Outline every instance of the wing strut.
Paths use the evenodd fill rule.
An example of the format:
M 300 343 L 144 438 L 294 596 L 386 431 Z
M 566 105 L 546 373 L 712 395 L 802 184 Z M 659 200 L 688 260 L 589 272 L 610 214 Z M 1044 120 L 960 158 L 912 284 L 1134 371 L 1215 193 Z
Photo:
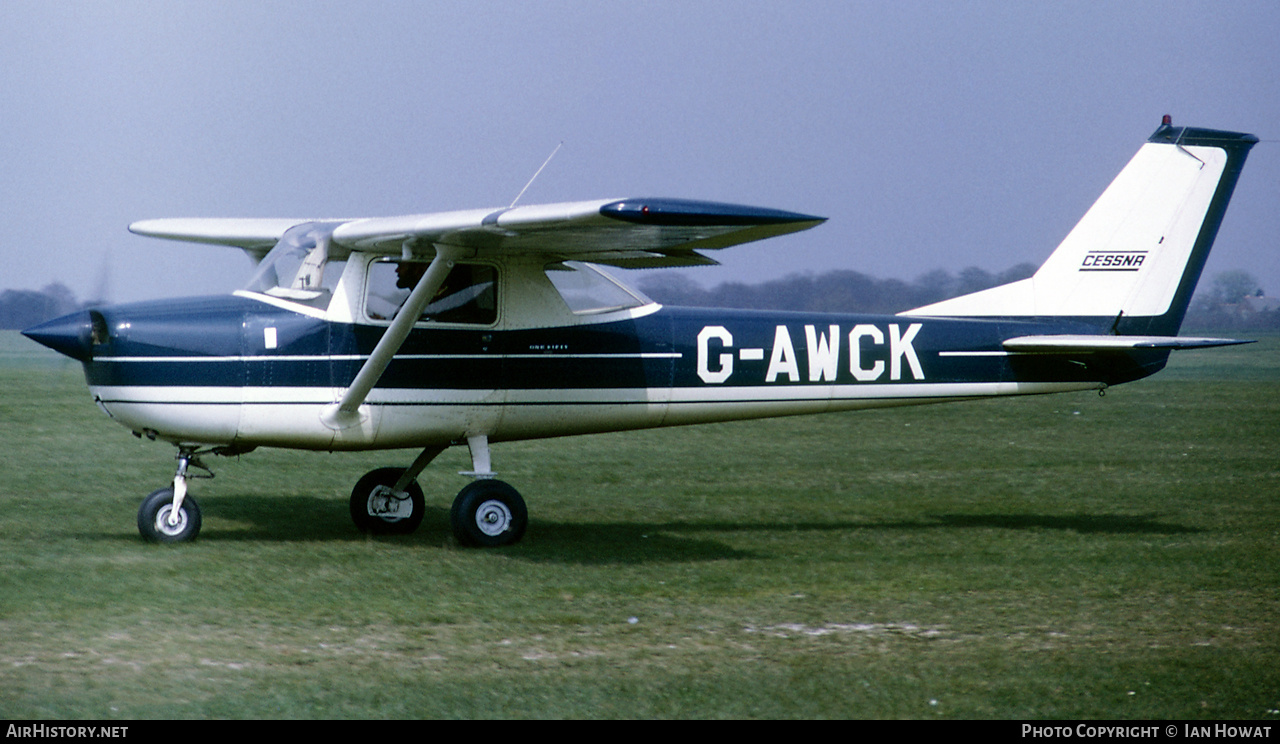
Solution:
M 359 408 L 385 371 L 428 304 L 442 285 L 457 256 L 452 246 L 437 245 L 435 257 L 364 364 L 338 402 L 326 408 L 320 417 L 324 424 L 333 429 L 345 429 L 360 423 Z

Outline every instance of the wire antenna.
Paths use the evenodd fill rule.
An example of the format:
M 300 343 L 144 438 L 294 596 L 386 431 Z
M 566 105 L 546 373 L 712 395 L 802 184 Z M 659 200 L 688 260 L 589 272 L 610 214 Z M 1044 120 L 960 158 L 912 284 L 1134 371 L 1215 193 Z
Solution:
M 507 209 L 514 208 L 518 201 L 532 184 L 534 181 L 563 145 L 562 140 L 553 150 L 552 152 L 544 162 L 537 170 L 511 203 Z

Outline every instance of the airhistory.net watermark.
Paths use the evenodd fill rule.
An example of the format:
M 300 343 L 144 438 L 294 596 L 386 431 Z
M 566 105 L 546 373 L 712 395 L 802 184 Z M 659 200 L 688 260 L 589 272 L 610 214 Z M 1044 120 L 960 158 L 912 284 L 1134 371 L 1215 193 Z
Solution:
M 102 738 L 125 738 L 128 734 L 128 726 L 82 726 L 56 725 L 36 723 L 30 724 L 17 724 L 9 723 L 6 729 L 5 738 L 56 738 L 79 739 Z

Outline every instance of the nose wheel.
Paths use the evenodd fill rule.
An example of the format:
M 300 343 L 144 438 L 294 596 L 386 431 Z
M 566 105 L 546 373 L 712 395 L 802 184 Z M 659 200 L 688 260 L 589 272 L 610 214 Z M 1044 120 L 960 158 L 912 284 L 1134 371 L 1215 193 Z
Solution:
M 220 449 L 200 450 L 194 446 L 180 445 L 177 457 L 178 465 L 172 487 L 156 490 L 146 497 L 139 508 L 137 520 L 139 531 L 143 538 L 152 542 L 172 543 L 193 541 L 200 531 L 202 520 L 199 507 L 187 492 L 188 480 L 192 478 L 213 478 L 213 473 L 201 462 L 200 455 L 211 453 L 221 453 Z M 190 473 L 191 467 L 204 473 Z
M 175 510 L 173 488 L 165 488 L 154 491 L 146 497 L 139 508 L 137 521 L 139 531 L 144 538 L 151 542 L 174 543 L 194 540 L 200 530 L 202 521 L 201 512 L 195 500 L 187 496 Z

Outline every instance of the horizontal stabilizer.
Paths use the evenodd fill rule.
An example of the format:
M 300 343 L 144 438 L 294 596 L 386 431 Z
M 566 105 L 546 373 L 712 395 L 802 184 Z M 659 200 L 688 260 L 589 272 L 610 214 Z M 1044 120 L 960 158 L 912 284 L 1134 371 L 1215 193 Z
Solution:
M 1055 354 L 1103 352 L 1136 349 L 1185 349 L 1208 348 L 1253 343 L 1253 340 L 1189 337 L 1090 335 L 1041 335 L 1017 337 L 1005 340 L 1002 345 L 1006 350 L 1025 353 L 1042 353 Z

